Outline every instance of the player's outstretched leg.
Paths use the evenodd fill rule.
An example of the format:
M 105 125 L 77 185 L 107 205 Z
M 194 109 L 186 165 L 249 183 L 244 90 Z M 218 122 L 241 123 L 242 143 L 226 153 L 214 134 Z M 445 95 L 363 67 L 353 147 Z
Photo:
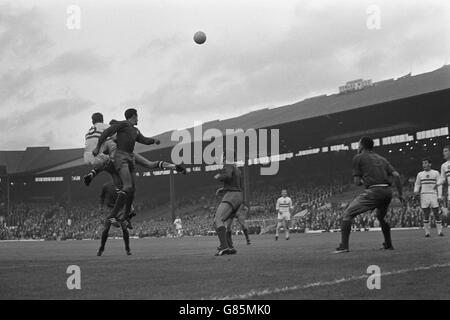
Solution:
M 430 237 L 430 208 L 423 208 L 423 215 L 424 213 L 423 224 L 425 233 L 425 237 Z
M 281 226 L 281 221 L 279 220 L 277 221 L 276 232 L 275 237 L 275 241 L 277 241 L 279 236 L 279 230 Z
M 106 219 L 102 233 L 101 238 L 101 244 L 99 250 L 98 248 L 97 256 L 101 256 L 105 248 L 106 241 L 107 241 L 111 224 L 111 222 L 107 219 Z
M 379 221 L 382 231 L 384 237 L 384 241 L 383 245 L 382 250 L 392 250 L 394 249 L 392 244 L 391 235 L 391 231 L 389 223 L 385 220 L 385 217 L 387 213 L 387 207 L 382 207 L 384 208 L 378 208 L 377 211 L 377 218 Z
M 216 256 L 221 256 L 230 253 L 227 237 L 227 233 L 226 228 L 224 223 L 230 215 L 233 208 L 227 203 L 222 202 L 219 205 L 216 212 L 214 220 L 216 231 L 220 244 L 217 251 Z
M 336 247 L 335 253 L 340 253 L 349 252 L 349 239 L 351 231 L 351 228 L 353 220 L 352 218 L 343 216 L 344 217 L 341 223 L 341 242 L 337 249 Z
M 125 246 L 126 253 L 127 255 L 131 255 L 130 244 L 129 237 L 129 233 L 127 228 L 126 227 L 122 227 L 123 238 Z
M 90 172 L 84 176 L 83 177 L 84 184 L 88 187 L 93 180 L 97 174 L 101 172 L 101 170 L 93 169 Z
M 288 239 L 289 241 L 290 236 L 289 231 L 290 225 L 290 221 L 288 220 L 284 220 L 285 236 L 287 241 Z
M 117 216 L 120 210 L 122 209 L 126 202 L 128 196 L 126 192 L 124 190 L 120 190 L 119 192 L 118 190 L 118 195 L 113 209 L 112 210 L 110 214 L 107 218 L 112 224 L 117 223 Z
M 245 220 L 245 218 L 242 214 L 238 214 L 237 217 L 237 219 L 240 225 L 245 237 L 247 245 L 250 245 L 251 243 L 249 237 L 247 224 Z
M 442 237 L 443 235 L 444 237 L 442 226 L 442 221 L 439 212 L 439 208 L 432 208 L 435 219 L 436 226 L 437 232 L 438 235 Z

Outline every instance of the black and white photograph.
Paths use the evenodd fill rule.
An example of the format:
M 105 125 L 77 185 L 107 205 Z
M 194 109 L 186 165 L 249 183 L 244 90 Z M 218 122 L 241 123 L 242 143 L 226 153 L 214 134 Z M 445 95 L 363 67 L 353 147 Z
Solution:
M 164 309 L 177 319 L 229 318 L 233 317 L 274 318 L 283 302 L 321 300 L 450 300 L 450 0 L 0 0 L 0 300 L 170 300 L 171 306 Z M 285 304 L 284 310 L 294 310 L 294 304 Z

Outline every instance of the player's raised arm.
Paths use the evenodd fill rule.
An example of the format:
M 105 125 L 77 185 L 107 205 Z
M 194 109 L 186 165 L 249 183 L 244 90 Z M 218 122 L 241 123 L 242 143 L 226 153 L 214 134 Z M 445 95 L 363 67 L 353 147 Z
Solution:
M 161 142 L 157 139 L 155 139 L 148 137 L 146 137 L 139 132 L 141 131 L 138 131 L 138 133 L 136 137 L 136 141 L 142 144 L 147 145 L 157 144 L 158 146 L 160 143 Z

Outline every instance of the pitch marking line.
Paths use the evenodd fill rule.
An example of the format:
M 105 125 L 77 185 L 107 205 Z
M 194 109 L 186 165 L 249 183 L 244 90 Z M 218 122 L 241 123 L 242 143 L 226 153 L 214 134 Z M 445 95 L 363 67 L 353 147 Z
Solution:
M 241 294 L 225 296 L 221 297 L 214 297 L 210 299 L 214 300 L 229 300 L 246 299 L 280 293 L 282 293 L 299 290 L 317 287 L 326 286 L 330 286 L 342 283 L 351 282 L 351 281 L 367 279 L 371 275 L 367 274 L 363 274 L 365 275 L 353 276 L 346 278 L 337 279 L 330 281 L 322 281 L 306 284 L 297 285 L 271 289 L 269 288 L 261 290 L 250 290 L 249 292 Z M 386 276 L 395 275 L 413 272 L 433 269 L 437 268 L 441 268 L 450 267 L 450 262 L 443 264 L 434 264 L 427 266 L 422 266 L 414 268 L 397 270 L 386 272 L 382 272 L 380 276 Z

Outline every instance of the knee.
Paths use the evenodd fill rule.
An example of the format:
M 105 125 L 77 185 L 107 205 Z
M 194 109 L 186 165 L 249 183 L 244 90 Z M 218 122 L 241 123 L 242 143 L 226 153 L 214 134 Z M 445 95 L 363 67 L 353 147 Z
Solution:
M 122 189 L 123 191 L 127 193 L 127 195 L 133 195 L 135 191 L 135 187 L 132 185 L 124 185 Z
M 214 219 L 214 224 L 216 228 L 218 228 L 224 226 L 225 226 L 225 225 L 220 216 L 221 215 L 217 215 L 217 213 Z

